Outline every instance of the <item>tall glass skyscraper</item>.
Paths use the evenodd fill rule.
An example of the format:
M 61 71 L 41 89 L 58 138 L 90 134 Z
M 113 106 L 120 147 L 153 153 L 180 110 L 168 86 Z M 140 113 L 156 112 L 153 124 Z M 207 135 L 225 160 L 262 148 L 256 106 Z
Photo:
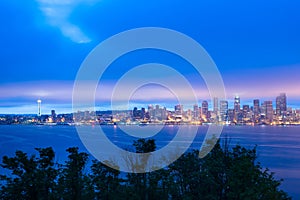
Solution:
M 273 105 L 272 101 L 265 101 L 264 104 L 265 102 L 266 115 L 266 119 L 270 122 L 274 121 L 273 120 L 273 113 L 274 115 Z
M 278 97 L 277 95 L 276 102 L 276 115 L 279 116 L 284 116 L 286 114 L 287 108 L 287 100 L 286 95 L 285 93 L 281 93 Z
M 197 104 L 196 103 L 193 107 L 193 119 L 195 120 L 199 119 L 199 108 Z
M 219 109 L 219 102 L 217 97 L 214 97 L 213 102 L 213 111 L 217 116 Z
M 178 115 L 182 115 L 183 113 L 183 105 L 179 105 L 179 104 L 175 106 L 174 111 L 175 109 L 175 114 Z
M 240 97 L 238 96 L 236 96 L 234 100 L 234 119 L 237 121 L 239 121 L 240 115 L 240 109 L 241 111 L 240 106 Z
M 238 96 L 236 96 L 234 100 L 234 108 L 235 112 L 240 112 L 240 97 Z
M 261 111 L 260 107 L 260 103 L 259 99 L 255 99 L 254 101 L 253 99 L 253 113 L 254 121 L 257 121 L 260 117 Z
M 203 116 L 208 117 L 208 102 L 207 101 L 203 101 L 202 104 L 202 115 L 205 115 Z
M 260 104 L 259 106 L 260 102 L 259 99 L 255 99 L 254 101 L 253 99 L 253 109 L 254 115 L 258 115 L 260 112 Z
M 220 111 L 221 121 L 227 121 L 228 117 L 228 101 L 222 100 L 220 102 Z

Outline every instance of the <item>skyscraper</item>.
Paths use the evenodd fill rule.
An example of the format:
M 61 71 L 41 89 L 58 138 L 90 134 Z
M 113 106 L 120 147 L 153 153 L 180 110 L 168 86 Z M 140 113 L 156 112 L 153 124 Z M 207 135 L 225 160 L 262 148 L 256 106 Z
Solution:
M 137 107 L 134 107 L 133 111 L 132 112 L 132 116 L 134 120 L 137 118 L 139 118 L 139 113 Z
M 220 113 L 221 121 L 227 121 L 228 117 L 228 101 L 222 100 L 220 102 Z
M 193 107 L 193 119 L 196 120 L 199 118 L 199 108 L 197 104 L 196 103 Z
M 248 115 L 250 111 L 250 106 L 248 105 L 243 105 L 243 118 L 247 118 Z
M 259 99 L 255 99 L 254 101 L 253 99 L 253 119 L 256 121 L 259 119 L 261 111 L 260 110 L 260 104 L 259 106 L 260 102 Z
M 286 114 L 287 108 L 287 102 L 286 95 L 285 93 L 281 93 L 280 95 L 276 97 L 276 115 L 279 116 L 284 116 Z
M 241 117 L 240 114 L 240 97 L 238 96 L 236 96 L 234 100 L 234 119 L 237 121 L 239 121 Z
M 148 105 L 148 109 L 149 117 L 151 120 L 153 118 L 155 113 L 154 112 L 153 105 Z
M 233 122 L 234 120 L 234 116 L 235 118 L 234 113 L 234 109 L 228 109 L 228 115 L 227 113 L 228 121 Z
M 266 119 L 270 122 L 274 121 L 273 120 L 273 113 L 274 115 L 273 105 L 272 101 L 266 101 L 264 102 L 265 106 L 266 114 Z
M 141 108 L 141 119 L 145 119 L 145 116 L 146 112 L 145 108 Z
M 254 101 L 253 99 L 253 109 L 254 115 L 258 115 L 260 112 L 259 99 L 255 99 Z
M 162 120 L 167 119 L 167 111 L 166 107 L 162 107 L 164 108 L 161 108 L 161 118 L 164 119 Z
M 154 118 L 157 120 L 161 118 L 160 106 L 159 105 L 155 105 L 154 114 Z
M 175 106 L 174 111 L 175 109 L 175 114 L 178 115 L 182 115 L 183 113 L 183 105 L 179 105 L 179 104 Z
M 57 117 L 55 110 L 51 110 L 51 116 L 54 121 L 56 121 L 56 117 Z
M 218 98 L 216 97 L 214 97 L 213 102 L 213 111 L 217 116 L 219 109 L 219 105 Z
M 51 117 L 55 118 L 56 117 L 56 113 L 55 110 L 51 110 Z
M 234 108 L 235 112 L 240 112 L 240 97 L 238 96 L 236 96 L 234 100 Z
M 208 117 L 208 102 L 207 101 L 203 101 L 202 104 L 202 115 L 205 115 L 203 116 Z

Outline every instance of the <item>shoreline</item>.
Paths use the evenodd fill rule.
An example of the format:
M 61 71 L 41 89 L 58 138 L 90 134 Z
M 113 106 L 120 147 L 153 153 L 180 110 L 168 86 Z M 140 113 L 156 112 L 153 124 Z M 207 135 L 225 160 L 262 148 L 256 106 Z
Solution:
M 59 126 L 109 126 L 141 126 L 139 127 L 148 126 L 159 126 L 157 125 L 164 126 L 213 126 L 234 127 L 289 127 L 300 126 L 300 124 L 249 124 L 228 124 L 208 123 L 199 124 L 189 123 L 173 123 L 175 124 L 167 123 L 154 123 L 142 124 L 132 123 L 128 124 L 124 123 L 109 123 L 105 124 L 97 123 L 66 123 L 62 124 L 56 123 L 16 123 L 8 124 L 2 123 L 4 124 L 0 124 L 0 126 Z

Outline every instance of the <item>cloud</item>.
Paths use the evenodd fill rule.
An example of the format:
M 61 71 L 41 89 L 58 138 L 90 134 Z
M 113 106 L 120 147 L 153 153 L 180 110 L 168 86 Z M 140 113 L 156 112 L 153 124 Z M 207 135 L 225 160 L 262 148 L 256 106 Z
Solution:
M 74 42 L 79 43 L 87 43 L 91 41 L 91 40 L 77 25 L 73 24 L 69 21 L 69 18 L 71 14 L 75 7 L 83 3 L 86 4 L 91 4 L 96 2 L 99 0 L 36 0 L 39 4 L 41 11 L 43 12 L 47 19 L 47 21 L 51 26 L 58 27 L 61 31 L 64 36 L 67 37 Z
M 227 97 L 232 97 L 237 94 L 242 97 L 250 99 L 253 98 L 262 98 L 266 99 L 275 98 L 278 94 L 283 92 L 287 93 L 288 97 L 295 98 L 299 99 L 300 89 L 298 86 L 300 85 L 300 76 L 298 72 L 300 64 L 294 64 L 296 65 L 275 66 L 256 68 L 243 69 L 240 74 L 233 73 L 229 75 L 223 75 L 227 93 Z
M 47 98 L 48 100 L 59 101 L 69 101 L 71 100 L 72 90 L 72 82 L 62 81 L 37 81 L 35 82 L 27 82 L 15 83 L 0 85 L 0 91 L 2 91 L 0 94 L 0 99 L 3 100 L 7 99 L 11 101 L 14 99 L 22 100 L 23 99 L 31 100 L 35 100 L 38 98 Z

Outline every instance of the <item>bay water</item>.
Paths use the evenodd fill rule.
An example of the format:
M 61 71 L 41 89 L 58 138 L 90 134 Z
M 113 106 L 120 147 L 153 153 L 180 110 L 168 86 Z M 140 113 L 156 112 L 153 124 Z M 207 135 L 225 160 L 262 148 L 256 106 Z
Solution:
M 232 147 L 237 144 L 250 149 L 257 147 L 258 160 L 264 168 L 268 168 L 275 173 L 276 179 L 284 179 L 281 188 L 295 199 L 300 199 L 300 126 L 272 127 L 274 126 L 225 126 L 222 131 L 221 138 L 228 138 Z M 13 156 L 16 150 L 21 150 L 29 154 L 37 154 L 34 148 L 41 147 L 52 147 L 56 153 L 56 161 L 63 163 L 66 159 L 68 154 L 65 150 L 70 147 L 79 147 L 80 151 L 89 152 L 81 141 L 74 126 L 48 126 L 26 125 L 0 125 L 0 155 L 1 159 L 4 155 Z M 115 145 L 128 149 L 132 148 L 132 142 L 138 138 L 126 134 L 119 128 L 115 126 L 101 126 L 102 130 Z M 174 126 L 165 126 L 158 134 L 152 137 L 156 140 L 157 148 L 161 148 L 169 143 L 177 133 L 179 126 Z M 196 136 L 190 148 L 199 149 L 207 132 L 208 126 L 199 126 Z M 190 125 L 180 125 L 180 128 L 189 129 Z M 8 173 L 1 168 L 0 167 L 0 173 Z M 90 160 L 94 159 L 91 155 Z M 100 128 L 98 127 L 89 127 L 92 128 Z

